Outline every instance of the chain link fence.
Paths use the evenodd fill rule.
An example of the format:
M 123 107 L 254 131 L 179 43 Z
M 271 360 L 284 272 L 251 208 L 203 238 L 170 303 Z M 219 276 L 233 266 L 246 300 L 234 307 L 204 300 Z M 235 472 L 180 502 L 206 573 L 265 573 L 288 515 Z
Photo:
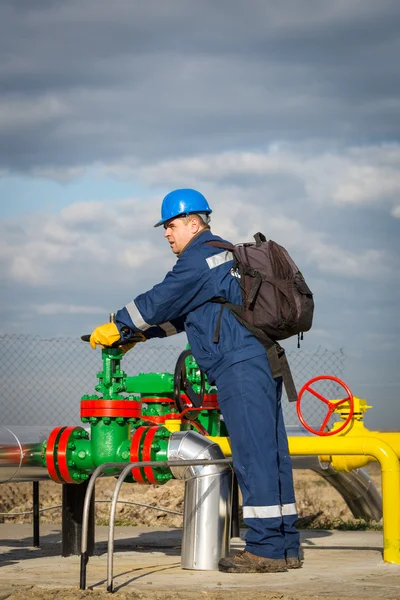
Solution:
M 98 372 L 102 369 L 101 352 L 92 350 L 88 344 L 74 338 L 60 338 L 44 339 L 37 336 L 0 335 L 2 358 L 0 365 L 0 424 L 5 425 L 80 425 L 80 398 L 85 394 L 93 394 Z M 181 347 L 154 342 L 140 343 L 125 356 L 122 363 L 123 369 L 129 376 L 152 372 L 173 372 L 178 357 L 185 347 L 185 337 Z M 286 353 L 298 391 L 310 379 L 323 373 L 343 378 L 345 356 L 341 350 L 335 352 L 324 350 L 309 352 L 299 349 Z M 303 416 L 313 427 L 321 426 L 328 408 L 308 392 L 302 405 Z M 325 380 L 312 386 L 326 398 L 341 398 L 345 396 L 343 389 L 334 382 Z M 286 425 L 290 427 L 299 425 L 294 403 L 288 403 L 284 394 L 283 405 Z

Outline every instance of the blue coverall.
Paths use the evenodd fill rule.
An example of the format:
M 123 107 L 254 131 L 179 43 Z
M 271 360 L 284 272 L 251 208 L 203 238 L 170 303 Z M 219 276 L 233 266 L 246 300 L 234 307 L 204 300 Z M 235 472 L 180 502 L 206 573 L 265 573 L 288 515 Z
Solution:
M 221 306 L 209 301 L 213 298 L 222 297 L 235 304 L 241 304 L 241 293 L 236 273 L 233 269 L 233 253 L 206 245 L 208 241 L 225 241 L 205 229 L 193 238 L 180 255 L 175 265 L 162 282 L 137 297 L 116 313 L 116 324 L 123 339 L 129 338 L 132 332 L 142 332 L 147 338 L 168 336 L 185 330 L 193 355 L 199 366 L 218 389 L 218 399 L 231 441 L 233 464 L 243 497 L 243 517 L 248 529 L 246 536 L 246 550 L 259 556 L 272 558 L 299 557 L 299 535 L 295 528 L 297 516 L 293 485 L 292 470 L 281 406 L 282 379 L 273 380 L 264 347 L 245 327 L 240 324 L 228 309 L 223 309 L 218 344 L 213 341 Z

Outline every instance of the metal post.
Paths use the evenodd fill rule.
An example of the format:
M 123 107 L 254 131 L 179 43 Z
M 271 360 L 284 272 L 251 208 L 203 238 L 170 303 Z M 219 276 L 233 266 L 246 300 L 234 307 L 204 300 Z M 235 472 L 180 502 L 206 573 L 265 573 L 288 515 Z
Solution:
M 40 547 L 40 523 L 39 502 L 40 504 L 39 495 L 39 481 L 33 481 L 33 547 L 38 548 Z
M 62 556 L 67 557 L 73 555 L 79 555 L 81 552 L 81 543 L 84 501 L 89 479 L 81 484 L 64 484 L 62 495 Z M 93 492 L 89 509 L 87 556 L 93 556 L 94 550 L 95 495 Z
M 235 472 L 233 478 L 232 501 L 232 510 L 231 533 L 231 538 L 240 538 L 240 517 L 239 494 L 239 489 L 238 482 Z

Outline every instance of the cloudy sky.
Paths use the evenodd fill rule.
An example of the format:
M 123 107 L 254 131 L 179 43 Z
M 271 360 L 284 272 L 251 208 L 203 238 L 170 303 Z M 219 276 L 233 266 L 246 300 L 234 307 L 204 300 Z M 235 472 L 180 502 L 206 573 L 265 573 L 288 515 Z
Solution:
M 345 380 L 355 393 L 376 406 L 374 426 L 400 428 L 399 322 L 400 289 L 399 238 L 400 212 L 400 3 L 396 0 L 283 0 L 279 3 L 266 0 L 149 0 L 145 2 L 130 0 L 3 0 L 0 7 L 0 190 L 1 332 L 47 336 L 80 336 L 108 319 L 108 314 L 160 280 L 175 261 L 158 229 L 153 229 L 164 194 L 177 187 L 200 188 L 213 207 L 213 231 L 235 242 L 249 240 L 258 229 L 288 248 L 315 294 L 316 309 L 314 329 L 304 338 L 304 349 L 344 350 L 346 358 Z

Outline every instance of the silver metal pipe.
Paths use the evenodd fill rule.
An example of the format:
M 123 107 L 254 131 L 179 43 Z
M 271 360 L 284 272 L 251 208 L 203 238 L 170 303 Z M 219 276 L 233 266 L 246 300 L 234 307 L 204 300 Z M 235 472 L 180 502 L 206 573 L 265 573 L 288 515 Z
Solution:
M 38 426 L 34 427 L 22 426 L 0 426 L 0 483 L 5 483 L 12 480 L 18 482 L 29 481 L 33 481 L 50 478 L 47 470 L 42 461 L 42 454 L 43 444 L 54 427 L 55 426 Z
M 353 470 L 349 472 L 338 472 L 328 463 L 321 463 L 316 456 L 319 465 L 312 469 L 332 485 L 341 495 L 355 518 L 361 518 L 367 521 L 373 520 L 378 521 L 382 518 L 382 499 L 381 495 L 365 470 L 361 468 Z
M 87 551 L 88 543 L 88 537 L 89 519 L 91 500 L 97 479 L 103 475 L 105 470 L 109 468 L 123 469 L 128 463 L 105 463 L 95 469 L 90 478 L 86 492 L 84 502 L 82 518 L 81 549 L 80 574 L 80 589 L 86 589 L 86 568 L 89 558 Z
M 187 461 L 182 460 L 178 461 L 153 461 L 129 463 L 119 463 L 118 468 L 122 470 L 118 478 L 114 491 L 110 510 L 109 521 L 108 552 L 107 550 L 107 591 L 113 592 L 113 563 L 114 541 L 114 530 L 116 509 L 119 494 L 122 484 L 133 468 L 145 466 L 156 467 L 186 467 Z M 230 459 L 223 458 L 212 461 L 214 464 L 225 465 L 230 465 Z M 190 460 L 192 466 L 196 466 L 203 465 L 210 462 L 209 460 L 200 459 L 202 460 Z M 85 568 L 85 564 L 82 560 L 81 567 Z M 81 575 L 81 582 L 83 580 Z
M 182 568 L 196 570 L 217 570 L 219 559 L 229 555 L 233 473 L 230 466 L 213 464 L 207 464 L 199 466 L 191 465 L 180 467 L 171 466 L 171 471 L 175 478 L 185 480 L 183 531 L 181 561 Z M 168 460 L 192 460 L 196 459 L 215 460 L 225 457 L 218 444 L 193 431 L 175 432 L 170 438 L 168 449 Z
M 367 521 L 373 520 L 378 521 L 382 518 L 382 499 L 381 495 L 372 481 L 367 471 L 361 468 L 353 470 L 349 472 L 337 472 L 329 463 L 320 461 L 318 456 L 291 456 L 293 469 L 307 469 L 313 471 L 323 478 L 340 493 L 355 518 L 361 518 Z

